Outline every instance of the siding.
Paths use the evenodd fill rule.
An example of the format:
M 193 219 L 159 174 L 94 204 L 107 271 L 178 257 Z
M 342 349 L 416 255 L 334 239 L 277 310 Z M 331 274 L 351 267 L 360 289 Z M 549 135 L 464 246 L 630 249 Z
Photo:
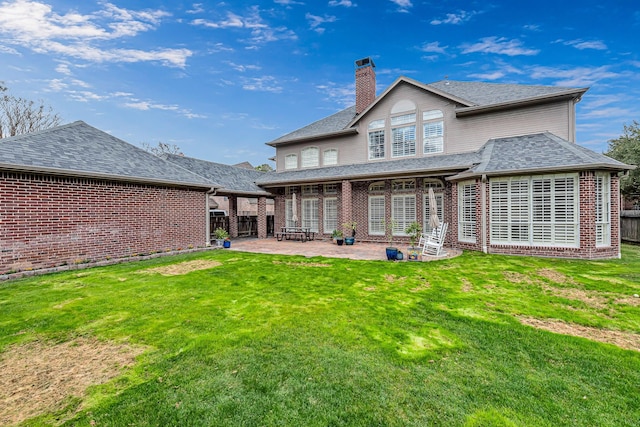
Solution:
M 201 191 L 113 182 L 90 179 L 55 177 L 31 174 L 0 172 L 0 274 L 10 272 L 52 267 L 66 264 L 81 263 L 193 247 L 203 247 L 206 242 L 205 194 Z

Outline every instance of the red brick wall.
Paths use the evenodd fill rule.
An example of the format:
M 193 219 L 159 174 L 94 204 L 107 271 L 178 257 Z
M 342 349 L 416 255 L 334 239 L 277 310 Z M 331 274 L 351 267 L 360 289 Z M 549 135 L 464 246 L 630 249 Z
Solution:
M 0 274 L 9 272 L 52 267 L 67 264 L 79 263 L 194 247 L 203 247 L 206 242 L 205 193 L 199 191 L 75 178 L 57 177 L 5 172 L 0 172 Z
M 365 110 L 375 100 L 376 92 L 376 76 L 374 68 L 371 66 L 367 66 L 356 69 L 355 74 L 356 98 L 356 114 L 359 114 Z

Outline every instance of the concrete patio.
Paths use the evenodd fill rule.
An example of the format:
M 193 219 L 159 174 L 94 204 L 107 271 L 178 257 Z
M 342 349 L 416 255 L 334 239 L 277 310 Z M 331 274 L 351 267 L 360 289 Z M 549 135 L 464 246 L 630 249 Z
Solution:
M 388 245 L 384 243 L 375 243 L 357 242 L 350 246 L 345 245 L 339 246 L 331 240 L 316 240 L 304 242 L 289 240 L 278 241 L 274 236 L 266 239 L 248 238 L 232 239 L 230 250 L 259 253 L 264 253 L 290 255 L 301 255 L 307 257 L 321 256 L 339 258 L 347 258 L 357 260 L 387 260 L 385 249 Z M 430 261 L 446 259 L 460 255 L 462 251 L 451 248 L 445 248 L 447 255 L 439 257 L 422 256 L 422 261 Z M 406 262 L 406 243 L 397 246 L 404 254 Z

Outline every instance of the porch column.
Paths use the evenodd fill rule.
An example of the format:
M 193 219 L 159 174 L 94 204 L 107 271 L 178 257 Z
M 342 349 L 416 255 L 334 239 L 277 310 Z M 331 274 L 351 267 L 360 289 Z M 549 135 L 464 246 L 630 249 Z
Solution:
M 341 211 L 339 229 L 342 229 L 342 224 L 347 223 L 352 221 L 354 217 L 353 214 L 353 206 L 352 189 L 352 185 L 350 181 L 346 180 L 342 181 L 341 202 Z
M 258 198 L 257 211 L 257 231 L 259 239 L 263 239 L 267 238 L 267 230 L 266 201 L 266 197 L 262 196 Z
M 232 239 L 238 237 L 238 226 L 237 203 L 237 196 L 233 195 L 228 196 L 229 206 L 229 234 Z

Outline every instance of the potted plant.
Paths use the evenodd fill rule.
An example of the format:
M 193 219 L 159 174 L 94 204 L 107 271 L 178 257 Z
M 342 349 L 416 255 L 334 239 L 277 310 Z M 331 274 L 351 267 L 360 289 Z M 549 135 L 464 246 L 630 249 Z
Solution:
M 415 261 L 419 260 L 420 252 L 419 248 L 416 247 L 416 243 L 418 240 L 422 232 L 422 228 L 419 222 L 414 221 L 405 229 L 405 233 L 409 236 L 411 245 L 408 249 L 408 260 Z
M 220 227 L 214 230 L 214 234 L 216 242 L 216 247 L 223 247 L 225 239 L 227 239 L 229 236 L 228 232 L 227 232 L 224 228 Z
M 339 246 L 343 245 L 344 241 L 343 234 L 343 232 L 338 230 L 334 230 L 332 234 L 332 237 L 336 242 Z
M 393 230 L 396 224 L 397 223 L 392 220 L 386 223 L 386 230 L 388 238 L 389 245 L 386 249 L 386 255 L 388 260 L 396 260 L 398 256 L 398 248 L 393 246 Z
M 348 245 L 353 245 L 355 241 L 356 229 L 357 223 L 354 221 L 350 221 L 343 224 L 343 228 L 345 229 L 345 234 L 349 232 L 350 229 L 351 233 L 350 238 L 349 236 L 345 237 L 345 244 Z

